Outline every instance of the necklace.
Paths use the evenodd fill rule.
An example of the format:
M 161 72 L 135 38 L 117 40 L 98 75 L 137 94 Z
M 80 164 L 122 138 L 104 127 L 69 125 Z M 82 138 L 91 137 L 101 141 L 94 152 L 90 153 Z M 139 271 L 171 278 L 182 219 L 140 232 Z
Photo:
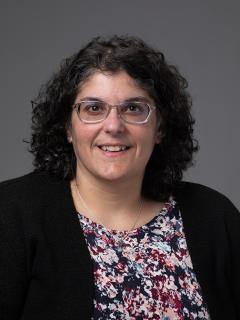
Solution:
M 122 238 L 117 237 L 117 242 L 115 238 L 111 233 L 111 235 L 114 239 L 117 244 L 118 248 L 118 251 L 122 251 L 123 248 L 125 244 L 125 239 L 127 238 L 131 231 L 133 231 L 141 215 L 143 202 L 141 201 L 140 200 L 139 205 L 138 213 L 133 225 L 132 226 L 126 233 Z M 78 196 L 85 210 L 89 213 L 90 213 L 90 216 L 94 216 L 93 211 L 91 210 L 83 199 L 80 193 L 76 179 L 75 180 L 75 184 Z

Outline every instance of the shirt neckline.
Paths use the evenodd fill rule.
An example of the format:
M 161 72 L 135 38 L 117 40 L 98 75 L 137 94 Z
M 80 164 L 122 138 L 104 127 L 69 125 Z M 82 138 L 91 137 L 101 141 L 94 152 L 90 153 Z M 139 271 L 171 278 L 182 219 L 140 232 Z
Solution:
M 142 229 L 148 228 L 157 218 L 157 217 L 161 215 L 162 216 L 166 215 L 169 212 L 173 210 L 176 205 L 176 204 L 175 200 L 171 199 L 170 199 L 165 202 L 163 207 L 158 211 L 156 213 L 152 219 L 150 221 L 143 225 L 133 229 L 134 230 L 122 230 L 110 229 L 101 224 L 96 222 L 77 211 L 76 212 L 81 223 L 82 220 L 88 224 L 92 225 L 93 226 L 95 230 L 101 229 L 102 230 L 113 235 L 118 235 L 123 236 L 127 234 L 132 235 L 137 233 Z

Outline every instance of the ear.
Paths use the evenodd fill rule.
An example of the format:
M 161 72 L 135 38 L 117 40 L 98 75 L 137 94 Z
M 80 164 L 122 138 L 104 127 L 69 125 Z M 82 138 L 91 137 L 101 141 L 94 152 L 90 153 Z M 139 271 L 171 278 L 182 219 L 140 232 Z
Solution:
M 68 125 L 66 127 L 66 133 L 67 139 L 69 143 L 72 143 L 72 138 L 71 127 L 72 126 Z
M 67 134 L 67 139 L 69 143 L 72 143 L 72 137 L 68 132 Z
M 160 144 L 162 140 L 162 139 L 164 136 L 163 132 L 159 130 L 156 134 L 155 139 L 155 144 Z

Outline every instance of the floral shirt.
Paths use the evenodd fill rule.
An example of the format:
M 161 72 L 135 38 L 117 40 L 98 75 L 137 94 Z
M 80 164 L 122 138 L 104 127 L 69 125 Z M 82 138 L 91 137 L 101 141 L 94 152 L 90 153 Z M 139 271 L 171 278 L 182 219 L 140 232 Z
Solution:
M 112 319 L 137 320 L 149 319 L 172 320 L 210 319 L 206 305 L 203 300 L 201 289 L 194 272 L 185 237 L 182 220 L 179 208 L 174 200 L 170 200 L 158 214 L 148 223 L 127 233 L 126 231 L 109 230 L 78 213 L 79 220 L 81 224 L 94 266 L 95 292 L 93 319 L 101 320 Z M 120 245 L 123 238 L 124 246 Z

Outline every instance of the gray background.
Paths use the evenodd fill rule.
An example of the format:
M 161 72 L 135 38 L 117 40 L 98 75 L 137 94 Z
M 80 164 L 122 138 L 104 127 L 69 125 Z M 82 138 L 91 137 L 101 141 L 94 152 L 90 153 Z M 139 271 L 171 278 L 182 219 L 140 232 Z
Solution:
M 92 37 L 101 34 L 130 34 L 142 37 L 146 41 L 164 52 L 169 62 L 176 64 L 182 73 L 190 82 L 190 90 L 194 103 L 193 113 L 197 121 L 195 134 L 200 143 L 200 151 L 196 157 L 196 165 L 186 173 L 185 178 L 213 187 L 226 195 L 240 208 L 239 185 L 240 158 L 239 143 L 239 72 L 240 42 L 239 33 L 240 27 L 239 10 L 240 6 L 238 1 L 195 1 L 191 0 L 145 1 L 138 0 L 122 1 L 106 0 L 96 1 L 34 1 L 0 1 L 1 62 L 0 81 L 1 98 L 0 139 L 1 150 L 0 181 L 28 173 L 32 168 L 32 159 L 23 140 L 30 137 L 31 101 L 37 94 L 40 87 L 58 67 L 60 60 L 76 51 Z

